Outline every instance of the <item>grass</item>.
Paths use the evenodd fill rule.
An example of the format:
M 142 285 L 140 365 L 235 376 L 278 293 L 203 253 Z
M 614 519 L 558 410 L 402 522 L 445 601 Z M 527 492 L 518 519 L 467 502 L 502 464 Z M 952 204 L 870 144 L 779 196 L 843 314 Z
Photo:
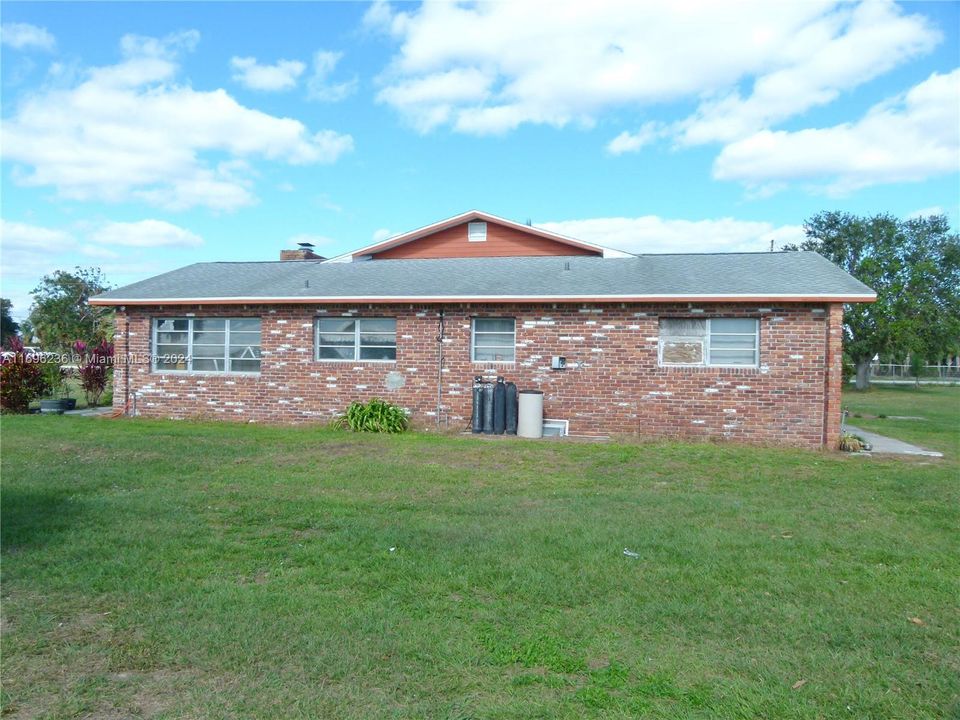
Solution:
M 848 421 L 855 426 L 948 453 L 955 457 L 960 454 L 960 386 L 921 385 L 917 387 L 902 385 L 887 386 L 875 386 L 866 391 L 849 390 L 844 394 L 843 407 L 850 412 Z
M 958 457 L 959 393 L 923 388 L 849 395 L 846 404 L 872 414 L 926 415 L 927 421 L 903 421 L 904 437 L 945 450 L 943 461 L 896 459 L 709 444 L 599 444 L 484 440 L 426 435 L 364 436 L 312 428 L 62 417 L 2 418 L 2 693 L 5 717 L 460 718 L 946 718 L 960 716 L 960 559 Z

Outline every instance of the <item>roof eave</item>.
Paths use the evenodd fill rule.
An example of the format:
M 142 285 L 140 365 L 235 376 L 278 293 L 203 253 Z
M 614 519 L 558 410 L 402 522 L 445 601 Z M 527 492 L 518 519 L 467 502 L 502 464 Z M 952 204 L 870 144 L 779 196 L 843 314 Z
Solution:
M 671 302 L 802 303 L 873 303 L 876 299 L 876 293 L 862 294 L 766 294 L 671 294 L 649 295 L 626 294 L 622 295 L 483 295 L 437 296 L 421 295 L 383 296 L 245 297 L 169 298 L 90 298 L 89 304 L 99 306 L 196 305 L 283 304 L 334 304 L 355 303 L 378 304 L 415 303 L 444 304 L 449 303 L 473 303 L 477 302 L 496 303 L 589 302 L 598 303 L 638 302 L 661 303 Z

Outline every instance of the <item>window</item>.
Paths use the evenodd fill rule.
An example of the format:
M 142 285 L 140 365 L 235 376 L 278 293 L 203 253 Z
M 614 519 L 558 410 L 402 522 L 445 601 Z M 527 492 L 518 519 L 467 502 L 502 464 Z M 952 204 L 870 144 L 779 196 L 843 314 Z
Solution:
M 396 360 L 396 320 L 389 318 L 359 318 L 331 317 L 318 319 L 316 328 L 317 348 L 316 356 L 318 360 L 328 360 L 337 361 L 354 360 L 391 362 Z
M 474 318 L 472 326 L 472 360 L 476 362 L 515 362 L 515 318 Z
M 468 225 L 468 242 L 482 242 L 487 240 L 487 226 L 486 222 L 470 222 Z
M 261 368 L 261 318 L 155 318 L 153 322 L 153 370 L 163 372 L 213 372 L 258 373 Z
M 661 365 L 728 366 L 757 366 L 759 362 L 759 320 L 750 318 L 673 319 L 663 317 L 660 322 L 659 360 Z

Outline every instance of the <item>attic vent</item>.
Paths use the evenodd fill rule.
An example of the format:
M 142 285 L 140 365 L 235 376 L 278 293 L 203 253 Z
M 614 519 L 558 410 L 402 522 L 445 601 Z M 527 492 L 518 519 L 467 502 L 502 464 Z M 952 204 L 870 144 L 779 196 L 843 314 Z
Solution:
M 470 222 L 468 225 L 468 242 L 482 242 L 487 240 L 487 226 L 486 222 Z

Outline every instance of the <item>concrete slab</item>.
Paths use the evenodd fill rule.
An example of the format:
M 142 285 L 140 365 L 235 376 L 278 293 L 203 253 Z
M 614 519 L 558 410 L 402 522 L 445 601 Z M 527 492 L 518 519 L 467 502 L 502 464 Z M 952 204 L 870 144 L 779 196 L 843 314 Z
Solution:
M 65 415 L 91 416 L 97 416 L 106 415 L 112 412 L 113 408 L 109 406 L 105 406 L 101 407 L 80 409 L 64 412 Z
M 859 428 L 849 424 L 845 424 L 844 431 L 859 436 L 872 446 L 871 452 L 879 453 L 933 457 L 943 457 L 942 453 L 930 450 Z

